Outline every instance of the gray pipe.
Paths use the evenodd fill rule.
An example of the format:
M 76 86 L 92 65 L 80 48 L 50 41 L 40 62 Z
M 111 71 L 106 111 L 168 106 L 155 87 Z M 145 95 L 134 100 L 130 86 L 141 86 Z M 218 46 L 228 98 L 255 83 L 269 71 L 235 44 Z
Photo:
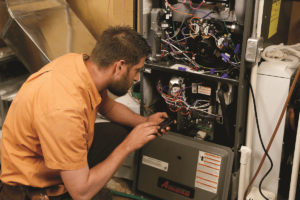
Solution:
M 255 38 L 257 37 L 257 28 L 258 18 L 259 4 L 259 0 L 255 0 L 255 4 L 254 13 L 253 21 L 252 36 L 250 37 Z
M 236 0 L 235 3 L 235 11 L 237 22 L 242 25 L 244 24 L 245 18 L 246 1 L 247 0 Z

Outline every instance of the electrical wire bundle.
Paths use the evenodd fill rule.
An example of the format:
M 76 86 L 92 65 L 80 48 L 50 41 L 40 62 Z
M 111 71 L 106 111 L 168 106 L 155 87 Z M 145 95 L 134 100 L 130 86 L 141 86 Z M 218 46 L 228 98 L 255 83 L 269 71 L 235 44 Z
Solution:
M 184 51 L 175 46 L 176 42 L 177 41 L 174 41 L 170 38 L 168 33 L 166 31 L 167 40 L 162 39 L 161 41 L 167 46 L 170 47 L 171 50 L 173 54 L 170 54 L 166 49 L 165 51 L 163 46 L 162 52 L 163 52 L 161 56 L 162 58 L 167 55 L 170 55 L 175 59 L 183 61 L 188 61 L 190 69 L 194 70 L 195 71 L 202 69 L 207 70 L 211 70 L 215 68 L 205 67 L 196 63 L 195 58 L 196 54 L 194 52 L 188 51 Z M 234 62 L 230 60 L 230 56 L 223 53 L 221 55 L 223 61 L 228 63 L 235 68 L 239 69 L 239 65 L 238 62 L 234 63 Z M 185 43 L 179 43 L 178 41 L 177 45 L 182 46 L 187 46 L 187 41 L 184 32 L 187 27 L 184 27 L 182 31 L 184 37 Z M 231 68 L 229 69 L 231 70 L 223 70 L 224 73 L 228 74 L 233 70 L 235 69 Z M 180 57 L 177 55 L 182 55 L 185 57 Z M 191 56 L 191 57 L 187 55 L 188 54 L 192 55 Z M 234 58 L 236 59 L 236 55 Z M 181 41 L 183 40 L 178 40 Z
M 184 61 L 187 60 L 191 69 L 196 71 L 201 68 L 207 69 L 211 69 L 212 68 L 205 67 L 200 65 L 195 62 L 195 54 L 193 52 L 183 51 L 178 48 L 171 42 L 170 43 L 170 38 L 167 32 L 166 31 L 167 39 L 168 40 L 161 39 L 161 40 L 165 45 L 169 46 L 171 50 L 173 53 L 173 55 L 171 54 L 175 59 Z M 181 54 L 185 56 L 183 58 L 176 55 L 181 55 Z M 191 58 L 186 54 L 191 54 L 192 56 Z
M 225 46 L 223 44 L 223 40 L 214 35 L 212 31 L 204 31 L 204 27 L 203 27 L 194 21 L 198 19 L 201 24 L 206 17 L 214 18 L 210 16 L 211 13 L 215 13 L 215 10 L 208 13 L 198 10 L 205 1 L 201 3 L 196 7 L 192 7 L 191 1 L 189 0 L 190 8 L 186 14 L 177 10 L 183 6 L 188 0 L 184 0 L 179 6 L 175 8 L 171 6 L 167 0 L 166 1 L 166 10 L 168 7 L 175 12 L 177 12 L 185 15 L 181 24 L 179 28 L 175 32 L 175 25 L 172 19 L 174 36 L 170 36 L 166 30 L 166 39 L 161 41 L 163 42 L 164 46 L 162 50 L 161 59 L 168 55 L 172 56 L 174 59 L 182 61 L 188 65 L 191 70 L 198 71 L 202 71 L 202 73 L 208 73 L 204 70 L 211 70 L 207 72 L 212 74 L 216 72 L 221 72 L 221 78 L 227 78 L 229 74 L 236 74 L 232 72 L 238 70 L 239 70 L 239 63 L 236 58 L 236 53 L 231 56 L 224 51 Z M 200 35 L 203 40 L 213 38 L 218 49 L 220 49 L 222 53 L 222 60 L 231 66 L 225 69 L 224 68 L 217 71 L 212 67 L 206 63 L 204 67 L 202 63 L 201 65 L 196 62 L 195 57 L 199 57 L 201 53 L 197 53 L 188 49 L 188 38 L 194 39 Z M 231 12 L 228 12 L 228 16 L 226 19 L 222 14 L 220 19 L 216 20 L 222 20 L 227 31 L 227 35 L 223 35 L 229 39 L 229 41 L 231 45 L 233 50 L 237 50 L 232 39 L 225 23 L 225 20 L 229 18 Z M 192 16 L 189 20 L 189 25 L 182 28 L 187 16 Z M 198 12 L 205 14 L 202 18 L 199 18 L 194 14 Z M 184 38 L 178 39 L 177 37 L 180 32 Z M 190 9 L 194 10 L 192 14 L 189 13 Z M 221 56 L 219 54 L 217 57 Z
M 182 88 L 176 91 L 171 92 L 171 87 L 167 86 L 162 87 L 160 81 L 158 81 L 157 84 L 157 90 L 161 95 L 162 97 L 169 106 L 170 110 L 173 112 L 178 112 L 180 111 L 182 115 L 189 115 L 192 113 L 196 114 L 199 116 L 209 118 L 216 118 L 220 117 L 220 116 L 209 113 L 210 101 L 208 100 L 204 100 L 198 99 L 194 102 L 191 105 L 186 102 L 182 93 L 185 89 L 197 86 L 199 84 L 197 84 L 187 87 Z M 167 94 L 165 93 L 163 92 L 167 92 Z
M 167 6 L 172 10 L 179 13 L 186 15 L 194 16 L 195 18 L 195 13 L 200 12 L 206 15 L 202 18 L 210 17 L 211 19 L 215 19 L 209 15 L 216 12 L 212 11 L 208 13 L 206 13 L 203 11 L 197 11 L 197 9 L 198 9 L 203 5 L 201 4 L 205 3 L 205 0 L 204 0 L 200 3 L 198 7 L 192 7 L 192 3 L 191 0 L 189 0 L 190 5 L 190 9 L 192 9 L 195 11 L 191 14 L 189 13 L 185 13 L 178 11 L 179 7 L 180 9 L 186 1 L 187 0 L 184 0 L 181 4 L 181 5 L 176 8 L 172 7 L 169 3 L 168 0 L 165 1 Z M 232 12 L 228 12 L 228 15 L 226 19 L 225 17 L 225 21 L 227 19 L 231 16 L 230 13 Z M 221 18 L 220 20 L 222 20 Z

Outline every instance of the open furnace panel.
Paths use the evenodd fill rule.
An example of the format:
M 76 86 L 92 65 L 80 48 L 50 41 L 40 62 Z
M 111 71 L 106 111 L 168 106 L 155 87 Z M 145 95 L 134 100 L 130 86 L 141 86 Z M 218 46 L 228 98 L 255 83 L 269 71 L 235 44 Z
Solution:
M 200 199 L 234 199 L 237 193 L 239 162 L 238 148 L 244 143 L 248 85 L 244 77 L 245 72 L 244 57 L 245 35 L 250 34 L 250 30 L 241 23 L 245 16 L 237 15 L 232 1 L 213 1 L 202 3 L 202 1 L 154 1 L 144 0 L 142 6 L 143 10 L 140 27 L 144 36 L 152 47 L 152 56 L 146 60 L 145 67 L 141 75 L 141 115 L 148 116 L 157 112 L 167 112 L 173 119 L 177 120 L 177 124 L 171 126 L 170 135 L 154 140 L 141 149 L 137 157 L 138 168 L 136 172 L 134 187 L 136 191 L 155 199 Z M 220 160 L 209 160 L 213 157 L 200 157 L 205 153 L 215 156 Z M 189 198 L 182 194 L 190 194 Z M 166 183 L 170 184 L 164 188 Z

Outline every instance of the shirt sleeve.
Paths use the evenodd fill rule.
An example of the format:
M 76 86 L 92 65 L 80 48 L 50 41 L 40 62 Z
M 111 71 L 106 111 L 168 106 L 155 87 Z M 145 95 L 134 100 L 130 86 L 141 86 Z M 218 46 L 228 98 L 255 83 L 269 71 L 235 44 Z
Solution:
M 42 117 L 35 122 L 35 126 L 40 142 L 43 155 L 45 161 L 45 165 L 49 168 L 53 169 L 66 170 L 75 170 L 80 169 L 84 167 L 88 164 L 87 159 L 87 140 L 86 142 L 87 134 L 86 128 L 87 126 L 87 119 L 81 113 L 74 109 L 59 109 L 51 112 Z

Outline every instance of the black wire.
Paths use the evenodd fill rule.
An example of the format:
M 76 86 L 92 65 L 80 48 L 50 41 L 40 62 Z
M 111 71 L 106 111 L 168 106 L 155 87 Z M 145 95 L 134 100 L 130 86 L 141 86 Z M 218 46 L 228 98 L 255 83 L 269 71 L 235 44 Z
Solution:
M 213 116 L 208 114 L 206 115 L 202 115 L 197 112 L 193 109 L 190 108 L 190 110 L 196 114 L 201 117 L 215 119 L 213 118 L 217 118 L 217 116 Z M 200 110 L 199 112 L 201 112 Z
M 259 124 L 258 119 L 256 106 L 254 94 L 252 86 L 250 81 L 248 77 L 245 74 L 246 79 L 248 80 L 252 96 L 254 108 L 256 121 L 258 132 L 261 144 L 265 153 L 267 156 L 270 162 L 271 166 L 267 173 L 264 176 L 261 180 L 259 184 L 259 191 L 262 196 L 267 200 L 268 200 L 268 198 L 264 196 L 264 195 L 261 190 L 261 187 L 262 183 L 264 180 L 268 175 L 271 171 L 273 167 L 273 163 L 271 158 L 266 150 L 262 140 Z

